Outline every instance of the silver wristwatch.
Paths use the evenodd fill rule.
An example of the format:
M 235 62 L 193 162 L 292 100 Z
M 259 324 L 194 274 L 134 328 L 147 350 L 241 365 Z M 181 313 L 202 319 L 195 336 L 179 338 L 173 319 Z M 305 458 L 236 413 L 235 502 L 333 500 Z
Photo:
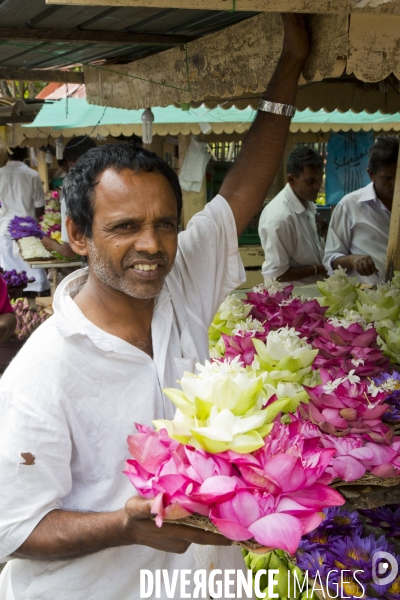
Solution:
M 296 112 L 296 108 L 294 106 L 275 102 L 270 101 L 261 99 L 258 106 L 258 110 L 285 116 L 290 117 L 290 118 L 294 116 Z

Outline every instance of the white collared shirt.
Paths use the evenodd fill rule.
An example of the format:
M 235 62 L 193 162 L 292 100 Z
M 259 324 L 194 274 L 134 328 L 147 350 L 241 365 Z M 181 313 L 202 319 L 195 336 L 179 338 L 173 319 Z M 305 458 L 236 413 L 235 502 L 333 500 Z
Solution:
M 347 195 L 338 203 L 333 212 L 328 232 L 325 251 L 324 264 L 328 271 L 328 274 L 332 274 L 332 262 L 337 258 L 354 254 L 371 256 L 379 272 L 379 276 L 363 277 L 354 270 L 347 273 L 351 276 L 357 276 L 360 282 L 373 285 L 385 279 L 386 261 L 387 250 L 391 213 L 377 197 L 373 183 Z
M 323 257 L 323 245 L 318 235 L 315 220 L 316 208 L 313 202 L 307 202 L 307 209 L 297 197 L 288 183 L 282 191 L 264 208 L 259 221 L 259 233 L 263 249 L 265 253 L 265 260 L 262 267 L 262 273 L 265 279 L 272 278 L 277 278 L 284 274 L 290 267 L 301 267 L 321 264 Z M 315 277 L 310 277 L 297 282 L 302 284 L 315 282 Z
M 41 180 L 39 174 L 24 163 L 19 161 L 9 161 L 4 167 L 0 168 L 0 199 L 2 203 L 2 210 L 0 218 L 0 233 L 6 233 L 9 222 L 15 216 L 30 216 L 35 217 L 35 208 L 40 208 L 45 206 L 44 192 Z
M 54 509 L 82 511 L 112 511 L 122 508 L 135 491 L 123 472 L 125 460 L 129 457 L 126 440 L 134 431 L 134 422 L 150 425 L 153 419 L 173 418 L 173 405 L 162 393 L 163 387 L 178 387 L 177 382 L 186 370 L 192 371 L 196 362 L 208 359 L 208 327 L 218 307 L 230 291 L 246 280 L 238 249 L 236 228 L 231 208 L 221 196 L 217 196 L 202 212 L 194 216 L 187 229 L 179 235 L 179 246 L 175 264 L 157 300 L 152 323 L 153 358 L 121 339 L 103 331 L 86 318 L 72 299 L 86 281 L 87 270 L 77 271 L 65 279 L 57 289 L 54 303 L 55 315 L 43 324 L 28 340 L 0 381 L 0 560 L 16 550 L 48 512 Z M 57 561 L 11 559 L 0 579 L 0 599 L 8 598 L 11 586 L 16 600 L 139 600 L 139 569 L 184 569 L 241 568 L 243 561 L 239 548 L 217 548 L 192 545 L 184 555 L 169 554 L 138 545 L 113 548 L 76 559 Z M 35 465 L 25 466 L 20 455 L 30 451 L 35 457 Z

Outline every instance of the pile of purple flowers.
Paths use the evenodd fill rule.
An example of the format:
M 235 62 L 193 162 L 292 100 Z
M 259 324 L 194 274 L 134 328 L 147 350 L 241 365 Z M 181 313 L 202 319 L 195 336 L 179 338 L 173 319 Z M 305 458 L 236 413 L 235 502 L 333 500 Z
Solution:
M 400 424 L 400 374 L 394 371 L 391 373 L 385 373 L 374 379 L 375 385 L 382 388 L 389 393 L 384 402 L 389 406 L 383 417 L 384 421 L 392 425 Z
M 15 216 L 9 223 L 8 227 L 8 231 L 12 239 L 17 240 L 21 239 L 21 238 L 33 236 L 41 239 L 44 235 L 37 220 L 32 217 L 28 216 L 21 217 Z
M 25 287 L 29 283 L 35 281 L 35 278 L 28 278 L 26 271 L 17 272 L 15 269 L 6 271 L 0 268 L 0 274 L 4 281 L 6 282 L 7 288 L 14 288 Z
M 325 518 L 317 529 L 303 537 L 296 555 L 297 565 L 301 570 L 307 570 L 310 577 L 315 578 L 320 577 L 324 583 L 328 575 L 333 589 L 337 589 L 337 585 L 341 586 L 341 572 L 343 572 L 343 589 L 344 597 L 356 599 L 361 598 L 367 599 L 380 598 L 387 600 L 400 600 L 400 576 L 389 584 L 383 585 L 373 582 L 373 556 L 379 551 L 387 552 L 393 555 L 399 564 L 400 556 L 395 556 L 395 551 L 384 535 L 376 539 L 374 535 L 363 535 L 363 525 L 357 512 L 349 512 L 336 507 L 324 510 Z M 392 525 L 397 520 L 397 528 L 400 515 L 400 507 L 392 509 L 383 508 L 377 510 L 375 516 L 370 516 L 376 511 L 361 511 L 371 521 L 381 526 L 389 516 L 385 513 L 389 510 Z
M 400 538 L 400 505 L 389 505 L 371 509 L 366 509 L 358 511 L 367 519 L 369 524 L 384 530 L 387 537 Z

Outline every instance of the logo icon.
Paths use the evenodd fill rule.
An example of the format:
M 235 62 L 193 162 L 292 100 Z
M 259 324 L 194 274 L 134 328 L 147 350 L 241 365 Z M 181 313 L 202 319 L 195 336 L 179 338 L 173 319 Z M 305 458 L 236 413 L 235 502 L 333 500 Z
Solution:
M 389 553 L 382 551 L 378 551 L 373 555 L 372 566 L 372 577 L 375 584 L 382 585 L 386 585 L 392 583 L 396 579 L 398 572 L 398 565 L 394 556 Z

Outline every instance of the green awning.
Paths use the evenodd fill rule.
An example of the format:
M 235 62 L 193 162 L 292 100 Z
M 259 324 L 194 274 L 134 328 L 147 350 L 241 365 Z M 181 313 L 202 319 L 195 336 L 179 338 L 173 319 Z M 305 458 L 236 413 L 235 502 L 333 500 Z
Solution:
M 142 110 L 127 110 L 88 104 L 85 99 L 72 98 L 45 103 L 33 122 L 23 126 L 28 137 L 54 135 L 58 130 L 64 138 L 81 133 L 89 134 L 88 128 L 97 128 L 99 135 L 141 135 L 141 120 Z M 203 124 L 210 124 L 205 128 L 216 133 L 244 132 L 249 128 L 257 112 L 250 108 L 240 110 L 233 107 L 226 109 L 220 108 L 208 109 L 204 107 L 192 108 L 186 111 L 174 106 L 151 108 L 154 115 L 153 133 L 158 135 L 197 134 L 204 130 Z M 304 110 L 298 111 L 292 121 L 290 129 L 291 133 L 302 132 L 322 132 L 348 130 L 400 131 L 400 113 L 393 115 L 386 115 L 379 112 L 372 114 L 366 112 L 354 113 L 350 111 L 343 113 L 336 110 L 332 112 Z

